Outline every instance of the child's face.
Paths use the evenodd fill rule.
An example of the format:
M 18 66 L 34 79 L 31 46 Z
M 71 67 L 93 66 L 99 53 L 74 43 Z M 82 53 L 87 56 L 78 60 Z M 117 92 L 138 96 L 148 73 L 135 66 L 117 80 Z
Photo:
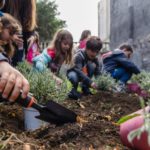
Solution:
M 98 50 L 96 51 L 95 51 L 88 49 L 86 49 L 86 51 L 88 58 L 92 60 L 95 59 L 96 55 L 97 56 L 99 52 Z
M 124 50 L 124 54 L 125 54 L 127 58 L 131 58 L 132 54 L 132 52 L 130 51 Z
M 61 42 L 61 49 L 63 54 L 64 52 L 64 54 L 68 52 L 70 48 L 70 42 L 69 42 L 66 40 L 65 40 Z
M 9 29 L 6 28 L 2 30 L 1 35 L 1 40 L 6 41 L 10 40 L 11 39 L 11 35 L 10 34 Z

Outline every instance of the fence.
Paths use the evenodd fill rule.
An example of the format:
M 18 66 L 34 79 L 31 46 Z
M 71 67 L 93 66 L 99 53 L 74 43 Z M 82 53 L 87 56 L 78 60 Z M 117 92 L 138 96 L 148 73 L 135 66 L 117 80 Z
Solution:
M 48 48 L 49 42 L 47 41 L 43 42 L 41 42 L 40 45 L 41 50 L 45 49 L 47 46 Z

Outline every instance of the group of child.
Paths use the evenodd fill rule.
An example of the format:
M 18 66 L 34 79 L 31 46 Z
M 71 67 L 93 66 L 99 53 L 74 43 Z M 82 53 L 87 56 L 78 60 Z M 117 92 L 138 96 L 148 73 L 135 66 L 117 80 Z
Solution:
M 89 88 L 97 89 L 97 84 L 91 80 L 94 75 L 95 77 L 100 76 L 101 72 L 100 63 L 98 57 L 101 57 L 103 61 L 103 68 L 105 72 L 110 73 L 112 77 L 120 81 L 121 84 L 125 85 L 128 80 L 129 80 L 133 73 L 137 74 L 141 72 L 132 61 L 128 60 L 133 52 L 131 46 L 125 44 L 118 49 L 108 52 L 102 55 L 100 53 L 102 46 L 102 42 L 100 38 L 96 36 L 91 36 L 91 32 L 89 30 L 85 30 L 82 34 L 79 47 L 74 56 L 72 56 L 73 52 L 73 37 L 71 33 L 67 30 L 61 29 L 55 35 L 50 45 L 42 51 L 42 53 L 39 52 L 34 56 L 29 59 L 35 69 L 40 72 L 44 71 L 47 68 L 49 68 L 53 74 L 53 79 L 57 81 L 58 84 L 60 84 L 64 81 L 57 76 L 62 65 L 63 64 L 69 64 L 70 68 L 67 71 L 67 79 L 72 83 L 72 88 L 68 95 L 69 98 L 77 100 L 83 95 L 87 95 L 92 94 Z M 0 64 L 4 61 L 11 60 L 14 51 L 13 44 L 13 38 L 17 33 L 21 31 L 21 26 L 18 21 L 11 16 L 5 13 L 1 12 L 0 21 L 0 51 L 1 49 L 0 58 L 1 61 Z M 25 97 L 29 90 L 29 85 L 27 81 L 17 70 L 13 69 L 8 65 L 11 70 L 17 74 L 10 74 L 11 71 L 4 73 L 2 66 L 0 70 L 1 70 L 0 90 L 3 94 L 3 97 L 7 98 L 11 91 L 13 92 L 9 98 L 11 100 L 17 99 L 16 98 L 22 89 L 23 97 Z M 79 82 L 82 90 L 82 94 L 76 90 L 78 89 Z
M 97 77 L 104 71 L 110 74 L 114 78 L 119 81 L 119 87 L 118 92 L 124 89 L 126 83 L 131 77 L 133 73 L 136 74 L 140 73 L 140 71 L 136 65 L 132 62 L 131 62 L 130 58 L 133 52 L 133 50 L 131 46 L 127 44 L 124 44 L 118 49 L 113 50 L 101 55 L 100 52 L 102 48 L 102 42 L 100 38 L 96 36 L 91 36 L 89 31 L 86 38 L 82 40 L 85 44 L 84 47 L 81 40 L 77 49 L 72 59 L 73 43 L 73 38 L 70 32 L 62 29 L 57 32 L 50 46 L 47 48 L 40 54 L 33 59 L 33 66 L 39 71 L 43 71 L 47 66 L 54 74 L 54 79 L 62 81 L 62 80 L 55 76 L 59 71 L 63 63 L 69 64 L 70 68 L 67 71 L 67 79 L 71 82 L 72 86 L 72 90 L 68 93 L 68 97 L 75 100 L 80 99 L 83 95 L 87 95 L 92 94 L 90 88 L 96 89 L 97 87 L 96 83 L 91 80 L 93 76 Z M 103 64 L 103 71 L 102 70 L 100 66 L 99 56 L 102 60 Z M 78 88 L 79 82 L 83 93 L 78 92 Z M 86 33 L 89 30 L 85 30 Z M 82 45 L 82 47 L 79 46 Z M 83 35 L 84 31 L 82 34 Z

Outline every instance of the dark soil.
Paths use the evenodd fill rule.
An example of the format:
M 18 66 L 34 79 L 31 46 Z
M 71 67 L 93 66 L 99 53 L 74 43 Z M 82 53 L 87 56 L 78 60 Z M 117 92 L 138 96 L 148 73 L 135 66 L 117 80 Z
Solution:
M 116 94 L 118 93 L 113 94 L 109 92 L 100 92 L 92 96 L 84 97 L 80 101 L 66 100 L 63 105 L 74 111 L 85 119 L 87 122 L 80 124 L 77 123 L 73 124 L 66 124 L 62 126 L 56 126 L 51 124 L 46 127 L 41 128 L 33 132 L 25 132 L 23 124 L 23 117 L 22 108 L 16 105 L 0 104 L 0 150 L 2 145 L 6 145 L 4 149 L 13 150 L 13 149 L 18 150 L 30 150 L 34 149 L 41 150 L 98 150 L 127 150 L 127 148 L 122 145 L 119 136 L 119 127 L 114 124 L 119 120 L 119 118 L 125 115 L 132 113 L 140 108 L 139 101 L 138 97 L 134 95 L 124 94 Z

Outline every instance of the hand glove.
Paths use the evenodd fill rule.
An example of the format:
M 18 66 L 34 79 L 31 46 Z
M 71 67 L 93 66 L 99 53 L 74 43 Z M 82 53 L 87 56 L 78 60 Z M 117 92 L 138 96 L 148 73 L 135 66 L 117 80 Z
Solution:
M 39 55 L 33 58 L 33 63 L 35 68 L 39 71 L 43 71 L 51 60 L 51 57 L 48 55 L 47 50 L 46 48 L 44 51 L 43 49 L 43 52 Z

